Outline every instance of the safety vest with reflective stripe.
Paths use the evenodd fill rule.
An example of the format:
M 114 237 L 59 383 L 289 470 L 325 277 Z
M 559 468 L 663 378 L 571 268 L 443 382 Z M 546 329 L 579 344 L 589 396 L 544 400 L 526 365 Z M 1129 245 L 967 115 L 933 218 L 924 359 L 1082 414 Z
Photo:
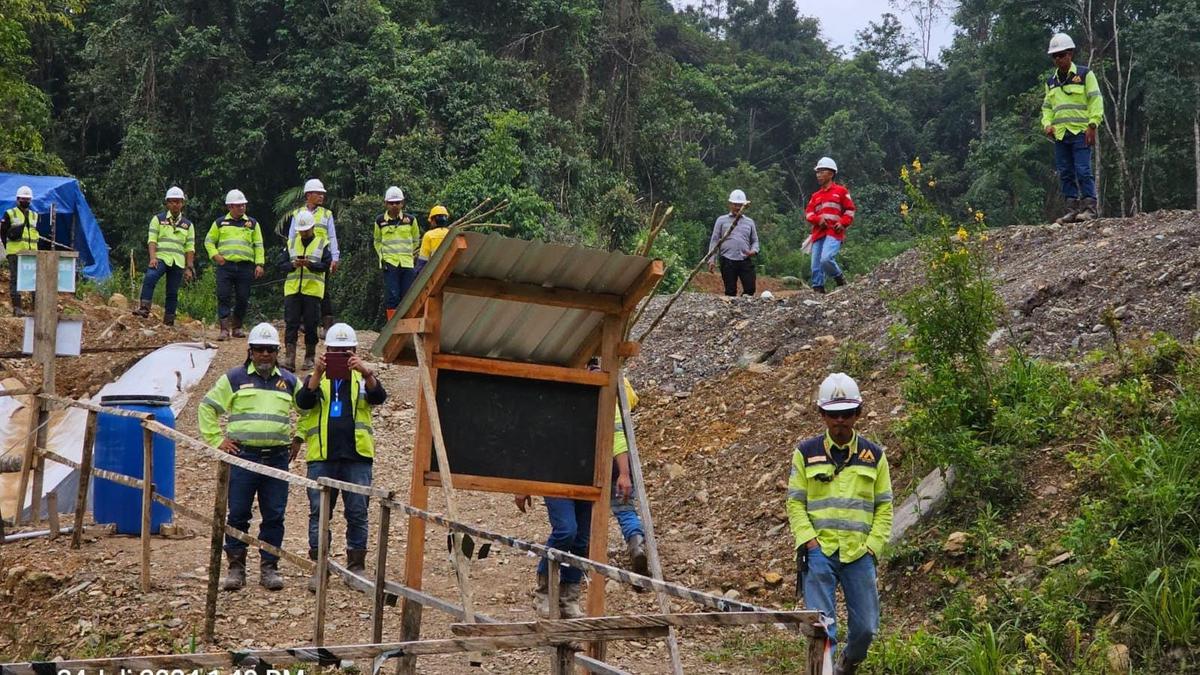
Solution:
M 288 370 L 275 368 L 266 379 L 258 375 L 251 364 L 233 368 L 221 376 L 201 401 L 198 410 L 200 432 L 210 445 L 219 445 L 223 437 L 227 437 L 246 447 L 267 447 L 289 445 L 292 437 L 291 411 L 295 408 L 294 397 L 299 385 L 296 377 Z M 227 415 L 226 430 L 222 433 L 219 422 L 220 415 Z
M 314 220 L 314 232 L 328 242 L 329 238 L 328 226 L 332 219 L 332 212 L 321 205 L 310 213 L 312 213 Z M 293 222 L 296 216 L 303 210 L 307 210 L 307 206 L 301 206 L 293 211 L 291 215 Z
M 412 215 L 403 213 L 395 220 L 385 213 L 376 218 L 374 230 L 374 247 L 380 259 L 380 266 L 386 263 L 394 266 L 410 268 L 414 266 L 414 261 L 421 237 L 417 220 Z
M 10 234 L 5 248 L 7 254 L 14 254 L 24 251 L 37 250 L 38 239 L 39 235 L 37 228 L 38 214 L 30 208 L 27 213 L 29 218 L 17 207 L 11 207 L 6 213 L 10 223 L 10 228 L 23 228 L 16 239 L 12 237 L 13 229 L 9 230 Z
M 849 444 L 850 452 L 847 461 L 838 470 L 832 458 L 833 443 L 827 433 L 801 442 L 793 454 L 792 465 L 786 501 L 786 508 L 796 548 L 816 537 L 827 557 L 838 551 L 841 563 L 850 563 L 871 551 L 880 556 L 890 536 L 893 517 L 892 490 L 888 465 L 883 449 L 856 434 Z
M 1103 120 L 1104 108 L 1102 96 L 1096 76 L 1085 66 L 1072 64 L 1067 75 L 1061 82 L 1056 68 L 1046 79 L 1044 99 L 1042 109 L 1042 127 L 1053 126 L 1056 140 L 1062 140 L 1068 132 L 1075 134 L 1082 133 L 1091 125 L 1099 126 Z
M 168 212 L 162 212 L 152 217 L 149 225 L 148 238 L 148 243 L 156 244 L 156 257 L 167 265 L 182 268 L 185 264 L 185 254 L 195 250 L 195 241 L 194 230 L 192 222 L 182 216 L 174 217 Z
M 253 262 L 257 265 L 264 264 L 265 257 L 262 236 L 258 220 L 244 215 L 239 219 L 234 219 L 228 212 L 225 217 L 214 221 L 205 239 L 205 248 L 210 258 L 220 255 L 230 262 Z
M 329 411 L 332 399 L 332 385 L 330 379 L 323 376 L 319 386 L 320 391 L 319 404 L 308 411 L 304 411 L 299 421 L 299 433 L 304 435 L 307 445 L 305 458 L 307 462 L 327 460 Z M 368 458 L 374 458 L 374 445 L 370 406 L 366 401 L 365 379 L 361 373 L 352 370 L 349 391 L 355 426 L 355 447 L 358 454 Z
M 325 272 L 313 272 L 304 267 L 294 268 L 288 273 L 284 286 L 284 296 L 291 296 L 297 293 L 323 299 L 325 290 Z M 318 264 L 322 261 L 325 249 L 328 243 L 320 234 L 314 236 L 306 245 L 299 235 L 292 243 L 290 254 L 291 259 L 306 258 L 310 264 Z
M 835 226 L 840 224 L 845 228 L 850 226 L 855 219 L 856 208 L 847 188 L 840 184 L 831 182 L 824 188 L 817 190 L 810 198 L 806 211 L 806 220 L 812 225 L 811 234 L 813 241 L 829 236 L 842 241 L 845 236 L 845 230 L 839 233 L 835 230 Z

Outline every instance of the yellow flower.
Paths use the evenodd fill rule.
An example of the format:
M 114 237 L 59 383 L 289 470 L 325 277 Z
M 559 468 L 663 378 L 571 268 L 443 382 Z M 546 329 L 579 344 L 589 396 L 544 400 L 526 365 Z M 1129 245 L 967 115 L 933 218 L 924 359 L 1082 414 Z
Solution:
M 985 242 L 989 239 L 986 233 L 981 232 L 979 235 L 979 241 L 981 242 Z
M 943 262 L 949 261 L 950 259 L 950 253 L 948 252 L 944 252 L 942 258 Z
M 967 231 L 964 227 L 960 226 L 957 231 L 955 237 L 958 241 L 963 242 L 967 241 L 969 235 Z
M 900 211 L 902 216 L 907 217 L 909 211 L 909 207 L 906 202 L 902 202 L 900 206 Z
M 907 181 L 909 177 L 909 174 L 907 166 L 902 166 L 900 173 L 900 176 L 902 179 Z
M 919 173 L 922 171 L 923 167 L 919 159 L 920 158 L 915 158 L 912 163 L 912 167 L 915 173 Z
M 936 179 L 930 179 L 927 184 L 928 184 L 928 187 L 932 188 L 936 188 L 937 183 Z
M 975 221 L 978 223 L 983 223 L 985 215 L 984 212 L 976 210 L 974 214 Z

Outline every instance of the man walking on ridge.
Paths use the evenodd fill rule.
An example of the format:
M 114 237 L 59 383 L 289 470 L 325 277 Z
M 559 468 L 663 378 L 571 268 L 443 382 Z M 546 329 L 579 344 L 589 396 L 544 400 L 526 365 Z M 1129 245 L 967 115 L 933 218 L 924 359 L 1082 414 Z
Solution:
M 247 199 L 241 190 L 233 189 L 226 194 L 227 214 L 213 223 L 205 239 L 205 250 L 216 265 L 216 288 L 220 329 L 219 340 L 226 340 L 232 337 L 245 337 L 242 327 L 247 308 L 252 280 L 262 277 L 265 258 L 261 229 L 257 220 L 246 215 Z
M 736 189 L 730 193 L 728 200 L 729 213 L 718 217 L 715 221 L 708 249 L 710 255 L 718 247 L 719 264 L 725 296 L 737 296 L 737 283 L 741 281 L 743 295 L 754 296 L 756 288 L 756 274 L 753 258 L 759 251 L 759 242 L 755 222 L 743 213 L 750 203 L 742 190 Z M 708 267 L 711 274 L 717 264 L 710 260 Z
M 149 261 L 142 287 L 139 306 L 133 313 L 141 317 L 149 316 L 155 288 L 160 278 L 166 276 L 166 285 L 163 323 L 169 326 L 174 325 L 180 285 L 185 280 L 190 281 L 194 278 L 195 230 L 191 221 L 181 215 L 186 197 L 181 188 L 173 186 L 167 190 L 165 198 L 166 210 L 152 217 L 149 225 L 148 240 Z
M 806 211 L 806 219 L 812 226 L 810 235 L 811 247 L 811 287 L 814 292 L 826 293 L 825 282 L 830 277 L 837 286 L 846 284 L 841 267 L 835 261 L 845 237 L 845 231 L 853 222 L 855 215 L 855 206 L 846 187 L 835 182 L 838 170 L 836 162 L 831 157 L 822 157 L 814 168 L 819 187 L 810 198 Z
M 1073 63 L 1074 43 L 1071 37 L 1063 32 L 1052 36 L 1048 50 L 1056 69 L 1046 78 L 1041 120 L 1044 133 L 1054 142 L 1056 169 L 1059 175 L 1062 194 L 1068 205 L 1068 211 L 1055 222 L 1059 223 L 1082 222 L 1097 218 L 1097 194 L 1092 168 L 1092 147 L 1096 144 L 1098 126 L 1103 120 L 1104 106 L 1096 75 L 1086 66 Z

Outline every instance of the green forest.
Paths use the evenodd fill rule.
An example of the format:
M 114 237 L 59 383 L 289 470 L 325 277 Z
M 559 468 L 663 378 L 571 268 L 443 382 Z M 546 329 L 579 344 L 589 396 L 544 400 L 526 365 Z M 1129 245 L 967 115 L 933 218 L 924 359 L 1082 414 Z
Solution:
M 346 260 L 331 286 L 340 316 L 361 326 L 379 323 L 381 288 L 369 228 L 387 185 L 400 185 L 409 197 L 408 210 L 421 216 L 438 201 L 459 215 L 486 198 L 512 202 L 498 217 L 517 236 L 632 250 L 654 203 L 673 204 L 676 218 L 653 248 L 669 265 L 668 291 L 704 252 L 710 227 L 732 187 L 747 191 L 763 242 L 763 273 L 805 276 L 803 207 L 815 184 L 811 165 L 821 155 L 834 156 L 860 210 L 842 259 L 852 275 L 903 249 L 919 234 L 902 216 L 901 167 L 919 158 L 929 193 L 947 213 L 984 212 L 990 225 L 1050 222 L 1061 208 L 1051 149 L 1038 121 L 1050 34 L 1065 29 L 1080 43 L 1076 59 L 1098 73 L 1107 107 L 1099 142 L 1101 202 L 1106 216 L 1195 206 L 1200 192 L 1200 0 L 1034 3 L 1018 0 L 917 0 L 897 3 L 897 15 L 943 12 L 955 22 L 955 39 L 939 56 L 907 32 L 894 14 L 870 23 L 849 49 L 822 40 L 819 20 L 800 15 L 794 0 L 711 0 L 680 10 L 666 0 L 456 0 L 270 0 L 147 2 L 143 0 L 0 0 L 0 171 L 73 174 L 82 181 L 120 267 L 145 265 L 145 227 L 169 184 L 181 185 L 191 198 L 186 211 L 206 232 L 228 188 L 241 188 L 250 200 L 248 213 L 275 231 L 284 213 L 299 204 L 302 181 L 319 176 L 328 188 Z M 258 297 L 279 289 L 264 283 Z

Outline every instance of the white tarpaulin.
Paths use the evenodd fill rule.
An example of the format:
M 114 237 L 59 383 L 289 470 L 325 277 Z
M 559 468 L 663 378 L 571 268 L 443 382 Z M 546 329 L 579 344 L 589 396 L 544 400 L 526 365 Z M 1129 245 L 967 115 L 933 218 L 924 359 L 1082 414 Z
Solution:
M 165 346 L 141 359 L 117 380 L 104 386 L 90 401 L 98 404 L 102 397 L 110 395 L 149 395 L 170 397 L 172 411 L 177 415 L 186 406 L 190 393 L 203 378 L 215 354 L 215 350 L 198 343 L 179 343 Z M 35 404 L 31 396 L 0 397 L 0 465 L 20 466 Z M 52 451 L 74 461 L 80 461 L 88 411 L 73 409 L 51 412 L 47 429 L 47 447 Z M 78 471 L 47 460 L 45 467 L 43 496 L 57 490 L 59 511 L 68 512 L 74 509 L 78 486 Z M 0 473 L 0 514 L 9 519 L 15 511 L 20 473 Z M 33 485 L 29 485 L 22 501 L 22 510 L 28 515 Z M 6 389 L 23 387 L 17 380 L 5 380 L 0 387 Z

